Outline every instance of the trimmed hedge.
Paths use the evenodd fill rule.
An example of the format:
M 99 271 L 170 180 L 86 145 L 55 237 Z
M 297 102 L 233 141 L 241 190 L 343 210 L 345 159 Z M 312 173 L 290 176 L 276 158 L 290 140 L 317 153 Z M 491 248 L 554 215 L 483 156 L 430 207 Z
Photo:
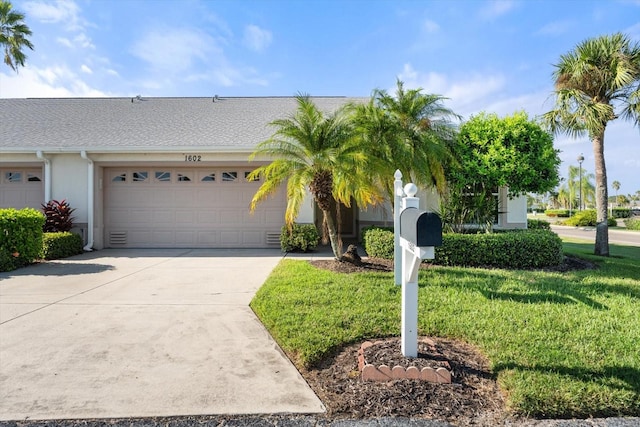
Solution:
M 545 210 L 544 214 L 549 217 L 563 217 L 568 218 L 570 215 L 570 211 L 566 209 L 552 209 L 550 210 Z
M 448 233 L 443 235 L 443 245 L 436 248 L 434 264 L 450 266 L 485 267 L 516 269 L 524 269 L 556 266 L 562 263 L 563 259 L 562 241 L 555 233 L 549 230 L 513 230 L 499 233 L 483 234 L 464 234 Z M 369 256 L 389 259 L 393 259 L 393 231 L 386 229 L 371 229 L 366 232 L 364 242 L 365 250 Z
M 394 239 L 393 228 L 385 227 L 368 227 L 362 229 L 362 238 L 365 251 L 369 257 L 388 259 L 392 259 L 394 256 Z
M 286 252 L 299 251 L 306 252 L 315 249 L 319 242 L 319 234 L 314 224 L 294 224 L 290 227 L 284 225 L 281 230 L 280 241 L 282 251 Z
M 624 220 L 626 228 L 630 230 L 639 230 L 640 232 L 640 218 L 628 218 Z
M 617 219 L 620 218 L 627 218 L 631 217 L 631 209 L 627 208 L 613 208 L 612 211 L 612 217 Z
M 550 224 L 548 221 L 537 219 L 527 219 L 527 228 L 531 230 L 536 229 L 550 230 L 551 229 Z
M 64 258 L 83 253 L 83 244 L 82 237 L 78 234 L 67 232 L 52 232 L 50 233 L 44 233 L 43 238 L 42 258 L 48 260 Z
M 523 230 L 499 233 L 470 235 L 456 234 L 443 235 L 443 246 L 436 249 L 434 264 L 450 266 L 483 267 L 518 269 L 524 269 L 556 266 L 562 263 L 563 259 L 562 241 L 557 234 L 548 230 Z
M 585 210 L 576 213 L 575 215 L 565 221 L 565 225 L 576 226 L 597 226 L 597 214 L 595 210 Z M 617 222 L 614 218 L 608 217 L 608 226 L 612 227 L 617 226 Z
M 43 242 L 43 235 L 42 228 L 45 221 L 44 215 L 40 212 L 31 208 L 26 208 L 19 210 L 11 208 L 7 209 L 0 209 L 0 271 L 10 271 L 22 267 L 31 263 L 41 255 Z

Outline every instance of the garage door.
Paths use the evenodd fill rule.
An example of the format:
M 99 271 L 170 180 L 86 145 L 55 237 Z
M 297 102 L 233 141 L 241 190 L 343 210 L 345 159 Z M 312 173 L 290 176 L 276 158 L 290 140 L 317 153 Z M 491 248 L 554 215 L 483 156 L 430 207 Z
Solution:
M 252 215 L 249 211 L 249 203 L 261 183 L 246 180 L 251 168 L 241 167 L 197 168 L 182 169 L 155 167 L 140 167 L 136 168 L 105 168 L 105 242 L 108 247 L 152 248 L 173 247 L 210 247 L 214 248 L 257 247 L 277 247 L 286 205 L 285 191 L 279 191 L 276 195 L 261 203 Z
M 44 199 L 44 191 L 42 179 L 42 172 L 41 168 L 0 168 L 0 208 L 8 208 L 10 207 L 18 209 L 29 207 L 40 210 Z

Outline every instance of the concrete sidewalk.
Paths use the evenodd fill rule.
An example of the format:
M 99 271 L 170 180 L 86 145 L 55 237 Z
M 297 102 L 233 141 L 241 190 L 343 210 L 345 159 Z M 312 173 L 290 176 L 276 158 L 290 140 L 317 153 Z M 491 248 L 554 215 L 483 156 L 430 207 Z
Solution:
M 0 273 L 0 420 L 120 418 L 210 414 L 232 414 L 323 413 L 322 404 L 248 307 L 250 300 L 283 255 L 279 250 L 105 250 L 32 266 L 13 272 Z

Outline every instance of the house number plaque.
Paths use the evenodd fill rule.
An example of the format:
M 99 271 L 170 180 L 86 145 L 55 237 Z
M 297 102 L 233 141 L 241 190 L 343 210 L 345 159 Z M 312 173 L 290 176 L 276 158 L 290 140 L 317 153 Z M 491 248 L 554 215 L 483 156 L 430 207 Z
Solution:
M 187 162 L 198 162 L 202 161 L 202 155 L 184 155 L 184 161 Z

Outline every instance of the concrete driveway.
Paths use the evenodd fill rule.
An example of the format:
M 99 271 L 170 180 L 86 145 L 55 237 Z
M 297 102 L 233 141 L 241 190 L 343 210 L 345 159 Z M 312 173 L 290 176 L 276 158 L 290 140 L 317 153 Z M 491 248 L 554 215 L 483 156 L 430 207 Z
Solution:
M 322 404 L 248 307 L 250 300 L 283 255 L 278 250 L 104 250 L 0 274 L 0 420 L 129 417 L 214 414 L 317 413 L 324 411 Z

